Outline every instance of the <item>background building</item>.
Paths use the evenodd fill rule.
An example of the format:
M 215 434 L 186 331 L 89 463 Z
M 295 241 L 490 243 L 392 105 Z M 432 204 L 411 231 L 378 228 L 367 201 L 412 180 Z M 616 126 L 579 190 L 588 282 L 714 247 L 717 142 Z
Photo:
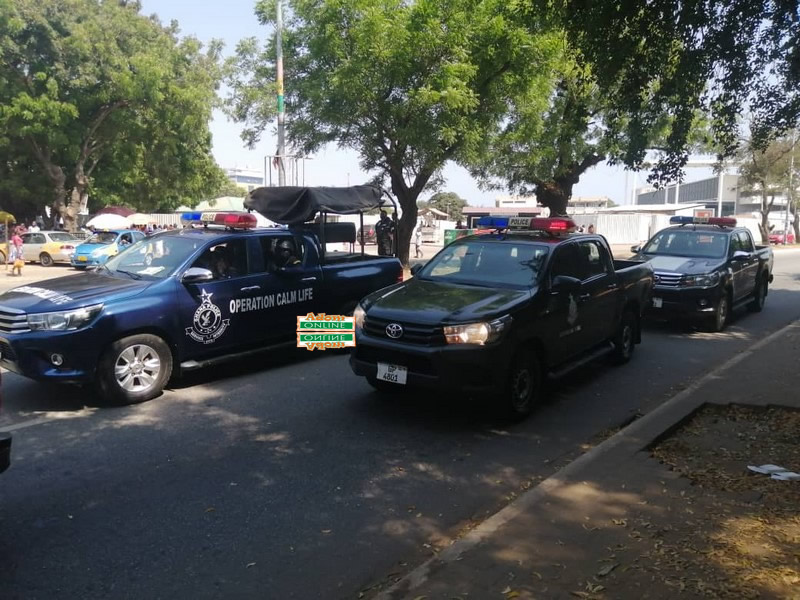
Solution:
M 713 209 L 718 216 L 734 215 L 738 212 L 737 202 L 739 198 L 739 176 L 731 174 L 722 174 L 718 176 L 693 182 L 673 184 L 661 189 L 642 188 L 637 191 L 635 205 L 701 204 L 709 209 Z
M 248 192 L 260 187 L 264 186 L 264 176 L 263 171 L 247 168 L 239 168 L 236 167 L 224 169 L 226 175 L 231 181 Z

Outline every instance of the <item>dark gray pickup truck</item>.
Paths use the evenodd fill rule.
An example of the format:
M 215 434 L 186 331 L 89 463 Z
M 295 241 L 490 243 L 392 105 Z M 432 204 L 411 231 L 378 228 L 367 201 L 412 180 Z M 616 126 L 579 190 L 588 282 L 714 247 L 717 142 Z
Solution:
M 568 233 L 575 225 L 565 219 L 513 219 L 516 225 L 528 223 L 528 230 L 511 230 L 507 219 L 495 218 L 496 232 L 469 236 L 448 245 L 422 268 L 412 270 L 414 278 L 365 297 L 355 311 L 357 344 L 351 356 L 351 368 L 379 390 L 423 387 L 493 396 L 511 418 L 524 418 L 541 398 L 540 385 L 545 375 L 560 376 L 606 354 L 619 363 L 628 362 L 640 337 L 640 317 L 650 301 L 654 272 L 648 263 L 614 260 L 603 236 Z

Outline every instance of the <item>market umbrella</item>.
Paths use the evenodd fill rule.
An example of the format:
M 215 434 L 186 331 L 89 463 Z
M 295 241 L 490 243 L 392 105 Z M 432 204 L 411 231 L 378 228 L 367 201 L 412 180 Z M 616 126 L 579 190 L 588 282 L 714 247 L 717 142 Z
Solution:
M 135 213 L 128 216 L 127 217 L 131 224 L 136 225 L 144 225 L 151 224 L 156 222 L 154 218 L 149 215 L 141 213 Z
M 131 209 L 125 207 L 117 206 L 107 206 L 97 211 L 96 215 L 109 214 L 118 215 L 124 217 L 128 217 L 136 212 Z
M 130 220 L 126 217 L 115 214 L 98 214 L 87 222 L 86 226 L 101 230 L 114 229 L 125 229 L 131 226 Z

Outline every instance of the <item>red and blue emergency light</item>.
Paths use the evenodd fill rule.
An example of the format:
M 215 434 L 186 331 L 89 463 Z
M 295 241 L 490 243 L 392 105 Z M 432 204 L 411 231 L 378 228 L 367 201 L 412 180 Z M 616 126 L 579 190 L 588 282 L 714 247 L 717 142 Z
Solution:
M 181 222 L 187 225 L 207 225 L 211 224 L 236 229 L 249 229 L 257 226 L 257 219 L 252 213 L 238 212 L 225 213 L 223 212 L 188 212 L 181 215 Z
M 576 225 L 571 219 L 558 217 L 547 218 L 533 217 L 497 217 L 488 216 L 480 218 L 477 222 L 477 226 L 493 229 L 516 229 L 542 231 L 549 233 L 553 235 L 570 233 L 576 231 Z
M 670 224 L 678 225 L 695 224 L 699 224 L 716 225 L 722 227 L 735 227 L 737 223 L 736 218 L 724 217 L 708 217 L 686 216 L 674 216 L 670 218 Z

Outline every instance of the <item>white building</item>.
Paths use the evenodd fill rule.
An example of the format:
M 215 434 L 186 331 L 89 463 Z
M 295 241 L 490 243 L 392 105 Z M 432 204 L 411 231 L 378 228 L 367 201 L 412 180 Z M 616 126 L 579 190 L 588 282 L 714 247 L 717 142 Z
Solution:
M 249 168 L 241 168 L 236 167 L 224 169 L 225 173 L 229 180 L 248 192 L 260 187 L 264 187 L 264 175 L 263 171 Z

